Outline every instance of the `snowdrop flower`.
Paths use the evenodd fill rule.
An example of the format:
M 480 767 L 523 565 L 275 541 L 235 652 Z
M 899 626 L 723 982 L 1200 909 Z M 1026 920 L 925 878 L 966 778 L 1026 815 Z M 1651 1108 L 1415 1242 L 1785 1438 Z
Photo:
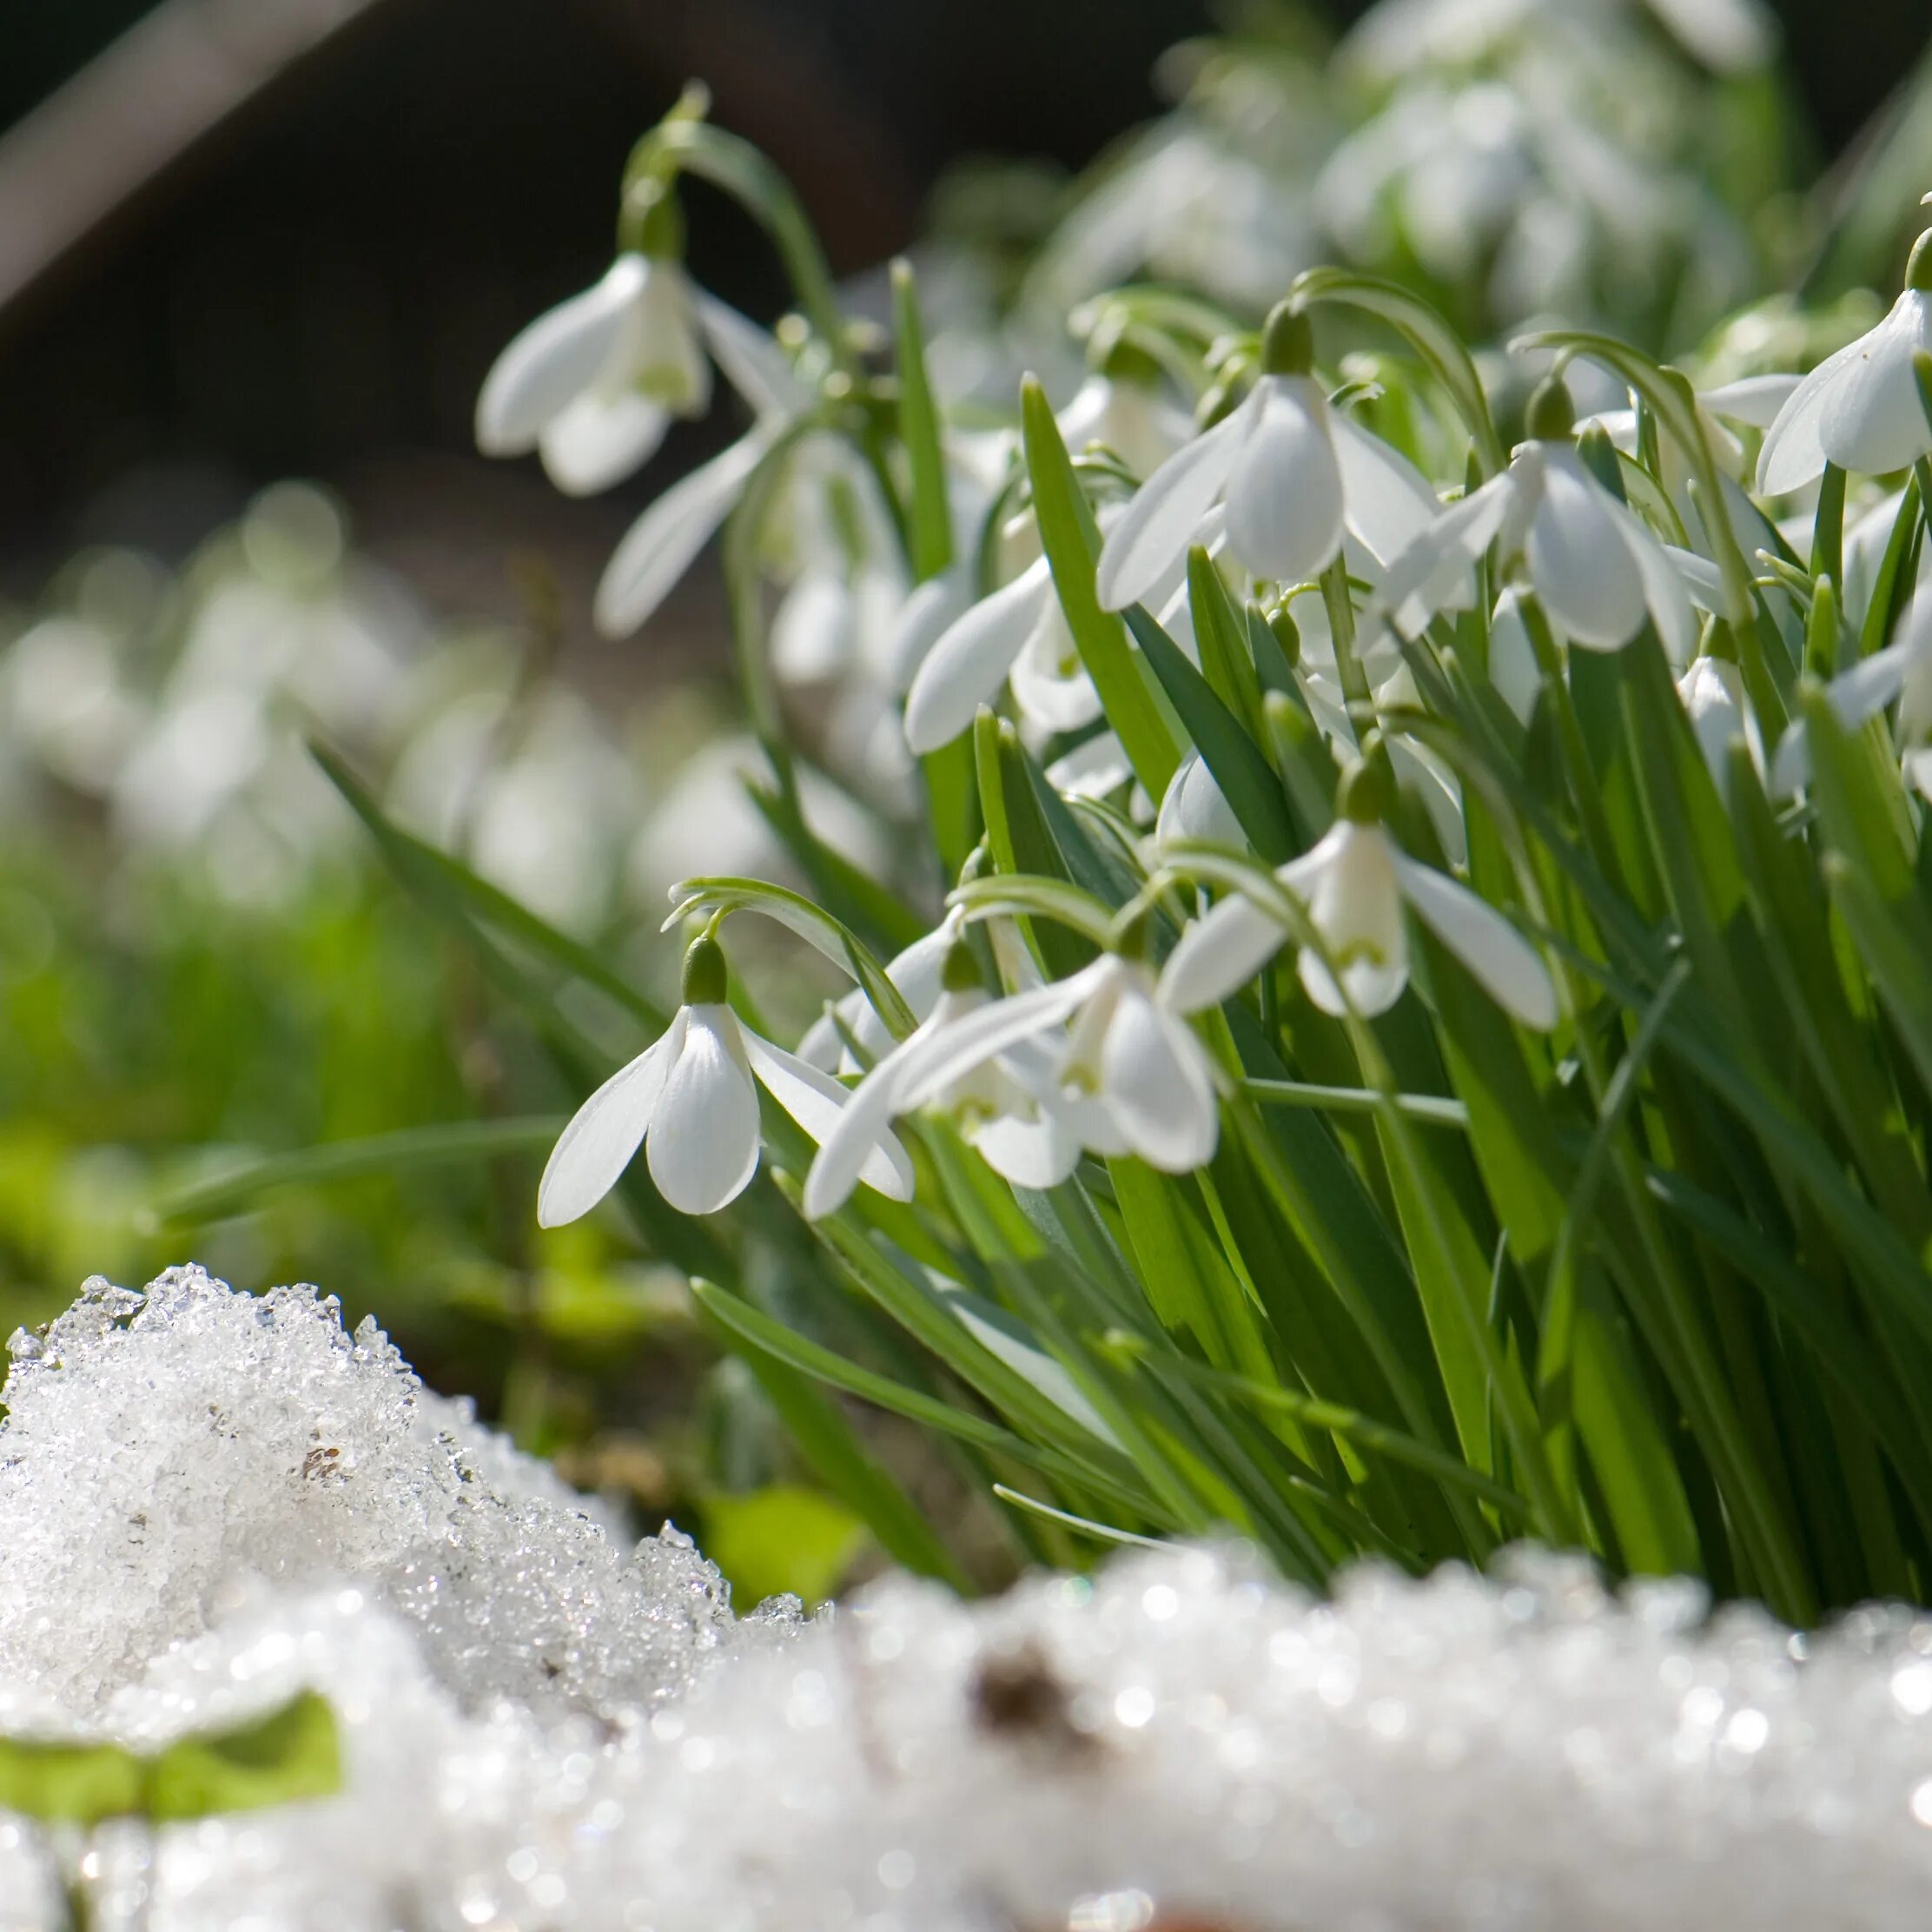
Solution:
M 712 354 L 754 414 L 752 426 L 744 435 L 676 482 L 643 512 L 618 545 L 599 581 L 592 609 L 596 625 L 608 637 L 629 636 L 652 614 L 724 521 L 753 473 L 788 429 L 812 406 L 812 394 L 794 374 L 774 340 L 733 311 L 706 298 L 698 305 Z
M 856 986 L 830 1005 L 799 1041 L 799 1056 L 826 1072 L 856 1073 L 864 1070 L 844 1043 L 842 1033 L 849 1033 L 864 1051 L 869 1065 L 887 1055 L 896 1042 L 862 986 Z M 963 916 L 956 909 L 931 932 L 913 942 L 884 966 L 885 976 L 904 1001 L 916 1023 L 930 1017 L 942 996 L 944 963 L 959 936 Z
M 1898 702 L 1894 731 L 1907 780 L 1932 801 L 1932 597 L 1921 592 L 1914 599 L 1900 626 L 1897 641 L 1868 656 L 1830 680 L 1825 690 L 1843 728 L 1853 731 Z M 1781 740 L 1772 767 L 1770 787 L 1773 796 L 1783 797 L 1808 782 L 1810 763 L 1803 723 L 1794 725 Z
M 1343 780 L 1336 823 L 1311 851 L 1278 869 L 1274 877 L 1302 903 L 1323 949 L 1302 947 L 1297 965 L 1303 987 L 1317 1009 L 1340 1017 L 1352 1010 L 1371 1017 L 1393 1007 L 1407 983 L 1410 957 L 1403 914 L 1405 905 L 1459 958 L 1499 1003 L 1525 1024 L 1546 1031 L 1558 1018 L 1554 987 L 1537 952 L 1502 916 L 1467 887 L 1401 853 L 1382 825 L 1383 784 L 1370 765 L 1358 764 Z M 1289 936 L 1274 916 L 1237 892 L 1188 926 L 1165 965 L 1159 992 L 1168 1010 L 1190 1014 L 1221 1002 L 1257 975 Z
M 1246 850 L 1247 837 L 1217 781 L 1197 749 L 1190 749 L 1178 765 L 1163 796 L 1152 837 L 1156 848 L 1179 838 L 1212 842 Z
M 1761 771 L 1763 765 L 1763 749 L 1754 712 L 1750 705 L 1737 665 L 1703 655 L 1677 681 L 1677 691 L 1712 777 L 1721 789 L 1727 782 L 1730 743 L 1742 737 Z
M 1877 475 L 1902 469 L 1932 452 L 1932 429 L 1920 396 L 1913 363 L 1915 353 L 1932 350 L 1932 230 L 1915 243 L 1906 272 L 1904 288 L 1886 316 L 1876 327 L 1827 359 L 1806 376 L 1787 399 L 1766 434 L 1759 459 L 1757 486 L 1760 494 L 1779 496 L 1802 488 L 1821 474 L 1828 461 L 1847 471 Z
M 929 1106 L 1010 1109 L 1016 1097 L 1032 1107 L 1035 1120 L 1011 1110 L 994 1112 L 974 1141 L 994 1164 L 1010 1154 L 1016 1125 L 1039 1129 L 1028 1152 L 1076 1156 L 1082 1145 L 1103 1155 L 1133 1154 L 1164 1172 L 1188 1172 L 1213 1158 L 1219 1123 L 1213 1068 L 1203 1046 L 1165 997 L 1145 963 L 1109 952 L 1065 980 L 992 1001 L 978 988 L 970 955 L 961 946 L 950 957 L 948 989 L 960 989 L 957 1002 L 943 1001 L 926 1024 L 878 1064 L 854 1092 L 850 1106 L 825 1141 L 807 1179 L 804 1206 L 811 1218 L 831 1212 L 848 1196 L 875 1141 L 893 1117 Z M 990 1092 L 979 1084 L 990 1067 L 996 1076 Z M 993 1121 L 1004 1120 L 1005 1135 L 989 1132 Z
M 947 626 L 921 660 L 907 691 L 904 728 L 907 744 L 918 756 L 937 750 L 970 725 L 980 705 L 993 700 L 1007 682 L 1023 718 L 1053 732 L 1076 731 L 1101 717 L 1102 707 L 1068 626 L 1046 556 L 1041 555 L 1004 586 L 969 605 Z M 1103 529 L 1116 513 L 1110 509 L 1102 518 Z
M 486 455 L 516 456 L 536 450 L 553 483 L 570 494 L 595 493 L 629 475 L 657 450 L 673 417 L 699 417 L 709 405 L 711 384 L 705 341 L 716 332 L 723 305 L 696 294 L 676 255 L 626 250 L 597 284 L 547 311 L 519 333 L 499 356 L 484 381 L 475 411 L 475 441 Z
M 1574 414 L 1560 377 L 1539 384 L 1528 413 L 1531 440 L 1516 449 L 1508 469 L 1446 513 L 1392 564 L 1374 601 L 1374 615 L 1412 632 L 1468 591 L 1470 571 L 1492 542 L 1499 542 L 1505 559 L 1520 557 L 1541 605 L 1570 642 L 1588 649 L 1617 650 L 1629 644 L 1649 618 L 1674 663 L 1687 663 L 1695 649 L 1697 627 L 1690 592 L 1657 539 L 1589 471 L 1570 439 Z
M 1194 541 L 1216 501 L 1224 502 L 1227 547 L 1244 569 L 1255 578 L 1292 583 L 1315 577 L 1338 555 L 1348 529 L 1379 561 L 1385 560 L 1412 542 L 1436 514 L 1437 502 L 1424 479 L 1396 452 L 1331 409 L 1312 374 L 1312 330 L 1306 316 L 1283 303 L 1271 315 L 1264 334 L 1260 375 L 1247 396 L 1227 417 L 1169 458 L 1142 486 L 1108 533 L 1098 565 L 1099 601 L 1110 610 L 1148 599 Z
M 691 1215 L 717 1212 L 738 1195 L 753 1177 L 759 1155 L 759 1118 L 755 1079 L 814 1141 L 825 1141 L 851 1096 L 836 1080 L 751 1031 L 725 1003 L 727 968 L 716 940 L 702 936 L 686 953 L 682 1003 L 664 1036 L 604 1083 L 577 1111 L 552 1152 L 539 1188 L 539 1221 L 548 1227 L 581 1217 L 608 1193 L 643 1144 L 653 1182 L 671 1206 Z M 870 1139 L 855 1176 L 897 1200 L 910 1199 L 913 1173 L 901 1147 L 889 1134 Z
M 1192 437 L 1192 424 L 1187 414 L 1162 397 L 1159 386 L 1160 370 L 1151 359 L 1125 346 L 1116 346 L 1102 368 L 1089 374 L 1072 400 L 1057 414 L 1057 426 L 1069 449 L 1076 453 L 1093 444 L 1112 450 L 1138 477 L 1148 477 Z

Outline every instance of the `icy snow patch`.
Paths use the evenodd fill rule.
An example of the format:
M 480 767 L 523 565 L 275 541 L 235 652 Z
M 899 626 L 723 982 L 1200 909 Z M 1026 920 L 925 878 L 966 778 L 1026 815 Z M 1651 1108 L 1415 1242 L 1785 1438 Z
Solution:
M 1932 1619 L 1876 1608 L 1809 1641 L 1747 1610 L 1709 1617 L 1697 1589 L 1656 1583 L 1609 1594 L 1584 1565 L 1518 1553 L 1488 1581 L 1452 1567 L 1422 1583 L 1361 1568 L 1325 1604 L 1281 1585 L 1238 1550 L 1181 1549 L 1121 1557 L 1095 1578 L 1036 1578 L 989 1605 L 896 1578 L 811 1624 L 783 1607 L 734 1622 L 717 1575 L 679 1540 L 648 1538 L 636 1559 L 546 1474 L 421 1389 L 378 1334 L 342 1335 L 332 1305 L 303 1290 L 255 1300 L 179 1270 L 140 1298 L 96 1287 L 39 1346 L 18 1343 L 0 1436 L 0 1724 L 82 1725 L 139 1742 L 238 1717 L 311 1683 L 334 1703 L 346 1733 L 349 1789 L 333 1802 L 166 1830 L 102 1835 L 103 1922 L 145 1910 L 151 1932 L 1005 1932 L 1016 1927 L 1147 1932 L 1163 1925 L 1370 1932 L 1410 1928 L 1918 1928 L 1932 1911 Z M 0 1818 L 0 1929 L 57 1925 L 33 1834 Z

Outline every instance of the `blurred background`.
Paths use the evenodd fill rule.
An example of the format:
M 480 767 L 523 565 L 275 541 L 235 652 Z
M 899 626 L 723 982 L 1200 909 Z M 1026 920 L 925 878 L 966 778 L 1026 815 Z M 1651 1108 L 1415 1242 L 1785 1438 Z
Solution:
M 96 1270 L 131 1283 L 191 1254 L 243 1286 L 308 1276 L 381 1318 L 424 1371 L 651 1521 L 676 1511 L 747 1589 L 828 1590 L 863 1552 L 857 1526 L 801 1479 L 763 1393 L 695 1330 L 676 1267 L 613 1220 L 538 1238 L 531 1208 L 545 1138 L 572 1099 L 466 959 L 422 923 L 303 744 L 337 747 L 400 822 L 663 994 L 672 965 L 652 937 L 672 878 L 780 865 L 741 791 L 716 576 L 700 565 L 640 638 L 598 638 L 588 613 L 601 565 L 638 510 L 737 428 L 728 412 L 678 429 L 639 476 L 588 502 L 566 500 L 528 463 L 486 463 L 470 440 L 478 384 L 517 328 L 603 271 L 625 154 L 691 75 L 709 82 L 717 119 L 767 149 L 795 182 L 858 310 L 877 307 L 879 263 L 912 250 L 953 400 L 999 405 L 1021 366 L 1078 382 L 1058 321 L 1070 300 L 1136 271 L 1194 283 L 1251 313 L 1309 261 L 1343 255 L 1425 288 L 1481 341 L 1552 310 L 1738 371 L 1785 327 L 1784 290 L 1829 303 L 1895 275 L 1932 161 L 1924 0 L 1386 0 L 1350 35 L 1360 8 L 1121 0 L 0 0 L 0 1331 L 48 1318 Z M 785 295 L 762 238 L 723 201 L 692 192 L 691 261 L 698 281 L 764 321 Z M 888 863 L 894 802 L 827 761 L 821 830 L 864 863 Z M 485 1164 L 438 1156 L 440 1122 L 499 1120 L 501 1153 Z M 784 975 L 769 996 L 796 1023 L 831 989 Z M 1706 335 L 1725 308 L 1768 297 L 1757 333 Z

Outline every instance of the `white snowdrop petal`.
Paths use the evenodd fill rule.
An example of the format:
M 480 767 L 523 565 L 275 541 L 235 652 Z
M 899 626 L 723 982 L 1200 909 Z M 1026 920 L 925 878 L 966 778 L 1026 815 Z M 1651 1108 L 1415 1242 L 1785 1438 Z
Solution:
M 652 1180 L 669 1205 L 687 1214 L 716 1213 L 742 1192 L 756 1171 L 759 1149 L 758 1105 L 751 1075 L 738 1037 L 738 1023 L 728 1008 L 707 1005 L 690 1008 L 682 1048 L 664 1085 L 646 1140 L 647 1161 Z
M 1099 731 L 1047 766 L 1044 775 L 1050 784 L 1066 797 L 1103 797 L 1128 782 L 1133 777 L 1132 766 L 1117 736 L 1111 731 Z
M 1818 445 L 1827 458 L 1845 469 L 1868 474 L 1880 474 L 1903 468 L 1932 449 L 1932 431 L 1920 398 L 1911 358 L 1915 351 L 1932 347 L 1932 305 L 1918 290 L 1902 293 L 1884 321 L 1832 361 L 1837 364 L 1817 420 Z
M 1606 497 L 1605 506 L 1621 536 L 1641 584 L 1644 603 L 1671 665 L 1680 669 L 1689 664 L 1697 649 L 1698 628 L 1685 575 L 1671 560 L 1657 538 L 1624 506 Z
M 731 385 L 757 415 L 788 418 L 800 414 L 811 402 L 811 394 L 798 380 L 775 338 L 738 312 L 707 292 L 697 291 L 694 296 L 695 313 L 711 354 Z
M 1836 352 L 1803 377 L 1786 399 L 1766 433 L 1760 452 L 1757 483 L 1759 494 L 1779 497 L 1803 488 L 1820 476 L 1828 460 L 1820 440 L 1820 425 L 1837 377 L 1860 353 L 1861 343 L 1856 341 Z
M 957 1077 L 995 1056 L 1007 1046 L 1062 1019 L 1082 999 L 1092 969 L 1085 975 L 983 1005 L 944 1026 L 937 1015 L 877 1064 L 851 1094 L 840 1118 L 824 1139 L 806 1179 L 803 1203 L 807 1218 L 815 1219 L 837 1209 L 857 1185 L 868 1156 L 896 1115 L 918 1106 Z
M 1773 374 L 1740 379 L 1702 392 L 1697 400 L 1705 410 L 1714 415 L 1768 430 L 1804 379 L 1793 374 Z
M 1115 611 L 1147 599 L 1194 539 L 1197 529 L 1228 479 L 1254 403 L 1252 396 L 1224 420 L 1170 456 L 1141 486 L 1106 537 L 1097 566 L 1097 591 L 1102 607 Z
M 1661 548 L 1680 579 L 1693 606 L 1708 613 L 1721 613 L 1725 605 L 1723 576 L 1716 564 L 1697 553 L 1677 546 L 1665 544 Z
M 541 427 L 602 374 L 624 341 L 632 310 L 645 287 L 648 266 L 639 255 L 621 255 L 597 284 L 552 308 L 526 327 L 500 354 L 482 384 L 476 407 L 474 428 L 477 445 L 485 454 L 511 456 L 534 449 Z
M 1499 596 L 1491 625 L 1489 665 L 1491 681 L 1519 722 L 1528 724 L 1541 688 L 1541 673 L 1521 611 L 1523 592 L 1519 586 L 1511 586 Z
M 905 708 L 905 735 L 908 746 L 918 756 L 937 750 L 970 725 L 979 706 L 995 697 L 1054 592 L 1049 565 L 1042 556 L 1008 585 L 969 607 L 934 643 L 910 682 Z
M 1340 548 L 1344 529 L 1342 476 L 1328 425 L 1328 410 L 1318 387 L 1306 378 L 1263 377 L 1254 391 L 1253 420 L 1241 442 L 1227 484 L 1226 512 L 1228 544 L 1234 557 L 1254 576 L 1291 583 L 1313 578 L 1329 564 Z
M 632 390 L 607 394 L 593 388 L 573 397 L 539 433 L 538 444 L 546 473 L 559 489 L 571 495 L 595 494 L 623 480 L 647 460 L 661 444 L 670 419 L 665 407 Z
M 970 572 L 963 566 L 957 566 L 915 587 L 904 599 L 896 619 L 886 652 L 891 691 L 903 694 L 936 642 L 970 605 Z
M 1441 507 L 1425 477 L 1406 458 L 1381 439 L 1360 427 L 1346 412 L 1329 411 L 1328 420 L 1342 482 L 1347 526 L 1380 564 L 1387 566 L 1433 523 Z
M 851 588 L 842 578 L 825 569 L 811 569 L 797 579 L 787 590 L 772 615 L 768 645 L 772 671 L 783 683 L 793 685 L 819 685 L 830 680 L 849 665 L 855 651 L 857 620 Z
M 752 1072 L 789 1115 L 816 1142 L 823 1144 L 851 1098 L 850 1091 L 833 1078 L 742 1026 L 739 1034 Z M 887 1132 L 872 1146 L 860 1170 L 860 1180 L 894 1200 L 910 1200 L 915 1179 L 911 1164 L 896 1136 Z
M 1154 997 L 1136 985 L 1123 990 L 1107 1029 L 1101 1055 L 1101 1094 L 1135 1155 L 1161 1172 L 1188 1173 L 1212 1159 L 1218 1137 L 1218 1108 L 1205 1050 L 1183 1020 L 1161 1008 Z
M 671 1069 L 681 1049 L 687 1020 L 682 1009 L 660 1039 L 605 1081 L 577 1110 L 551 1153 L 539 1188 L 538 1220 L 543 1227 L 559 1227 L 577 1220 L 601 1201 L 620 1176 L 645 1138 Z
M 1554 1027 L 1558 1017 L 1555 987 L 1538 951 L 1501 913 L 1461 883 L 1393 850 L 1391 856 L 1402 893 L 1419 917 L 1504 1008 L 1527 1026 L 1544 1031 Z
M 1245 833 L 1215 778 L 1198 750 L 1190 749 L 1181 761 L 1164 793 L 1155 823 L 1155 839 L 1190 838 L 1215 842 L 1244 850 L 1247 844 Z
M 1466 596 L 1474 566 L 1499 535 L 1518 487 L 1512 474 L 1505 472 L 1443 512 L 1392 561 L 1374 597 L 1373 609 L 1388 616 L 1405 634 L 1415 635 L 1438 611 L 1449 606 L 1459 592 Z
M 1161 1002 L 1177 1012 L 1194 1013 L 1220 1004 L 1254 979 L 1287 941 L 1282 926 L 1242 895 L 1233 892 L 1187 926 L 1164 964 L 1159 985 Z
M 1914 655 L 1910 639 L 1902 639 L 1862 659 L 1830 681 L 1828 690 L 1835 712 L 1846 729 L 1854 729 L 1885 711 L 1902 691 Z
M 1009 687 L 1022 717 L 1044 730 L 1056 733 L 1077 731 L 1096 721 L 1104 711 L 1098 693 L 1080 658 L 1055 599 L 1049 599 L 1041 618 L 1009 669 Z
M 596 594 L 594 614 L 599 629 L 610 637 L 623 637 L 635 631 L 652 614 L 724 520 L 768 447 L 766 439 L 754 431 L 681 479 L 645 510 L 620 542 L 606 566 Z
M 1614 649 L 1627 644 L 1642 625 L 1645 612 L 1644 586 L 1612 514 L 1613 500 L 1588 475 L 1573 453 L 1564 451 L 1545 457 L 1541 500 L 1530 523 L 1525 556 L 1538 597 L 1571 641 L 1589 648 Z
M 1082 1141 L 1049 1113 L 1030 1121 L 1009 1113 L 974 1125 L 965 1137 L 997 1174 L 1016 1185 L 1042 1190 L 1057 1185 L 1071 1175 L 1082 1153 Z

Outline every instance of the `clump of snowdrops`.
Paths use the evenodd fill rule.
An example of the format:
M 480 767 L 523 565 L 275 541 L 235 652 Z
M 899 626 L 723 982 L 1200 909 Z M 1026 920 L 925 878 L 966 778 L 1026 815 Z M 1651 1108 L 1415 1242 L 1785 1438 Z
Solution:
M 1916 596 L 1932 474 L 1932 237 L 1882 323 L 1814 371 L 1706 389 L 1605 335 L 1549 330 L 1512 345 L 1535 386 L 1520 424 L 1499 423 L 1471 353 L 1435 311 L 1392 284 L 1338 269 L 1303 273 L 1255 328 L 1196 295 L 1127 286 L 1080 308 L 1088 382 L 1060 411 L 1029 380 L 1010 427 L 968 429 L 934 404 L 913 278 L 896 273 L 890 336 L 841 314 L 816 241 L 784 181 L 691 96 L 637 147 L 625 175 L 613 268 L 506 347 L 479 401 L 486 449 L 538 452 L 566 489 L 614 481 L 712 399 L 714 365 L 751 412 L 744 435 L 651 506 L 612 559 L 598 601 L 606 628 L 630 632 L 720 529 L 740 682 L 772 777 L 755 799 L 813 886 L 808 896 L 742 877 L 685 879 L 666 922 L 689 936 L 680 1005 L 663 1013 L 600 961 L 369 819 L 406 877 L 479 944 L 588 1095 L 549 1157 L 539 1218 L 564 1223 L 618 1192 L 647 1245 L 687 1268 L 704 1315 L 766 1382 L 809 1458 L 903 1562 L 956 1577 L 956 1553 L 871 1458 L 826 1386 L 937 1432 L 1038 1546 L 1237 1529 L 1312 1582 L 1365 1552 L 1419 1569 L 1528 1536 L 1590 1551 L 1611 1571 L 1693 1571 L 1792 1618 L 1932 1585 L 1932 1204 L 1925 1134 L 1932 1111 L 1932 910 L 1921 837 L 1932 771 L 1932 596 Z M 806 826 L 783 663 L 867 666 L 881 752 L 914 786 L 930 897 L 907 901 Z M 698 179 L 736 196 L 767 227 L 793 280 L 798 308 L 768 334 L 692 285 L 682 263 L 684 188 Z M 853 983 L 802 1038 L 781 1044 L 730 965 L 743 919 L 776 920 Z M 1579 423 L 1569 377 L 1607 371 L 1628 406 Z M 630 1030 L 626 1049 L 583 1016 L 592 993 Z

